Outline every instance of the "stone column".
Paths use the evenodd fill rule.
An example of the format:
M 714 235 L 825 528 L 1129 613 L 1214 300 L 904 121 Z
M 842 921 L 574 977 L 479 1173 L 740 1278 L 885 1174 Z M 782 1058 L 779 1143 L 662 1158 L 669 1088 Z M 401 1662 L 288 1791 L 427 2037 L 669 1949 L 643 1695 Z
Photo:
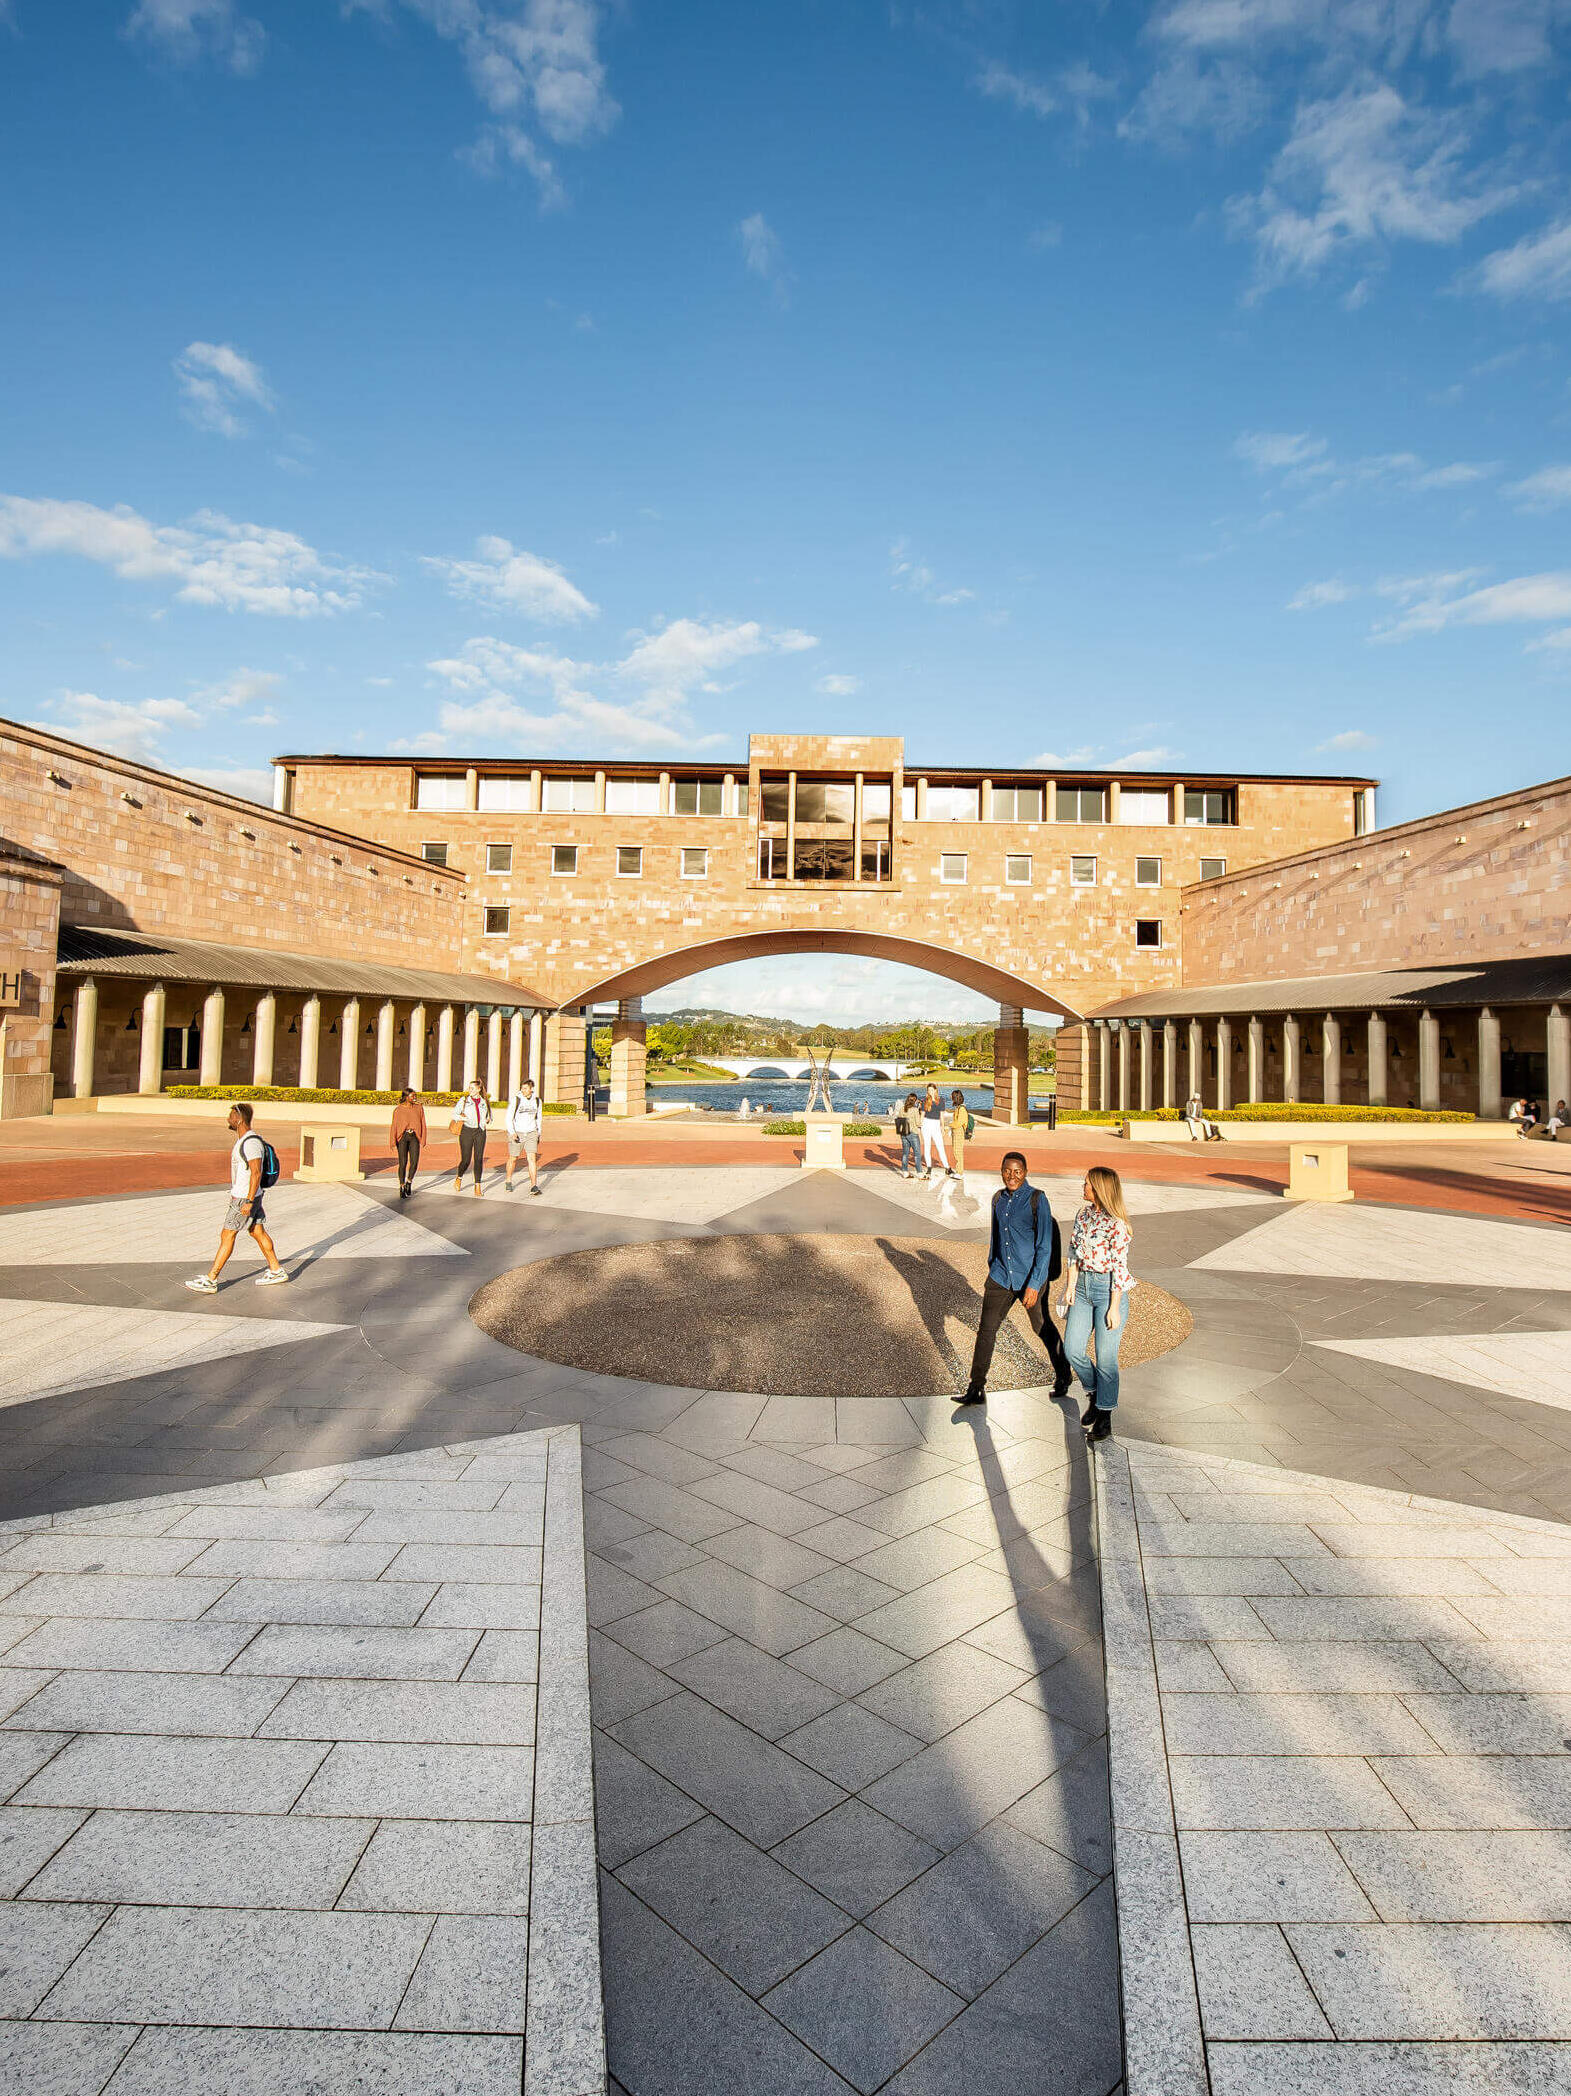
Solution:
M 1204 1071 L 1204 1030 L 1202 1020 L 1194 1016 L 1188 1023 L 1188 1072 L 1189 1082 L 1185 1100 L 1190 1096 L 1205 1097 Z
M 146 990 L 142 1002 L 140 1022 L 139 1093 L 146 1095 L 158 1094 L 162 1089 L 163 1037 L 166 1012 L 166 992 L 163 983 L 155 983 Z
M 1126 1023 L 1118 1026 L 1117 1039 L 1117 1106 L 1120 1113 L 1129 1111 L 1132 1099 L 1131 1080 L 1131 1027 Z
M 622 1000 L 612 1025 L 610 1089 L 610 1113 L 613 1118 L 641 1117 L 646 1111 L 645 1085 L 647 1028 L 643 1018 L 641 997 Z
M 1000 1004 L 999 1023 L 994 1032 L 993 1119 L 1008 1125 L 1022 1125 L 1029 1115 L 1029 1043 L 1022 1010 L 1019 1006 Z
M 1112 1029 L 1104 1022 L 1097 1022 L 1097 1110 L 1103 1112 L 1111 1111 L 1114 1105 L 1112 1082 Z
M 1138 1023 L 1139 1071 L 1139 1106 L 1142 1111 L 1150 1110 L 1152 1102 L 1153 1066 L 1153 1037 L 1150 1023 L 1142 1018 Z
M 530 1013 L 529 1024 L 528 1070 L 538 1095 L 544 1097 L 545 1045 L 545 1013 L 538 1011 Z
M 854 774 L 853 799 L 853 883 L 861 882 L 862 877 L 862 847 L 864 774 L 859 771 Z
M 277 1002 L 275 993 L 267 990 L 258 997 L 254 1012 L 252 1084 L 259 1086 L 270 1086 L 273 1082 L 275 1054 Z
M 786 874 L 789 879 L 795 879 L 796 797 L 797 775 L 794 770 L 788 773 L 787 833 L 786 842 Z
M 354 1091 L 358 1086 L 360 1036 L 360 1003 L 356 996 L 345 1001 L 340 1020 L 340 1055 L 339 1088 Z
M 1263 1022 L 1255 1015 L 1250 1015 L 1247 1026 L 1247 1082 L 1249 1104 L 1261 1103 L 1264 1091 L 1264 1071 L 1265 1051 Z
M 1367 1022 L 1367 1063 L 1368 1067 L 1367 1104 L 1385 1107 L 1388 1103 L 1388 1041 L 1386 1020 L 1379 1012 L 1371 1012 Z
M 1295 1013 L 1284 1017 L 1283 1028 L 1283 1099 L 1285 1103 L 1297 1103 L 1300 1098 L 1302 1078 L 1302 1049 L 1300 1020 Z
M 462 1087 L 467 1088 L 479 1074 L 479 1055 L 480 1017 L 477 1007 L 469 1006 L 464 1010 L 462 1060 Z
M 489 1099 L 500 1097 L 502 1081 L 503 1021 L 501 1011 L 494 1009 L 488 1015 L 486 1033 L 486 1092 Z
M 1480 1012 L 1478 1024 L 1478 1114 L 1481 1119 L 1498 1120 L 1502 1117 L 1501 1059 L 1501 1037 L 1498 1016 L 1486 1006 Z M 1551 1109 L 1555 1101 L 1552 1096 L 1550 1102 Z
M 427 1011 L 424 1003 L 418 1003 L 411 1010 L 408 1017 L 409 1043 L 407 1083 L 416 1091 L 424 1090 L 425 1040 L 427 1025 Z
M 525 1072 L 525 1023 L 523 1011 L 516 1009 L 511 1014 L 508 1024 L 508 1098 L 510 1102 L 521 1088 Z
M 95 1055 L 99 997 L 97 982 L 90 978 L 79 978 L 75 987 L 73 1003 L 72 1064 L 73 1097 L 92 1097 L 95 1071 Z
M 451 1003 L 442 1007 L 438 1017 L 435 1089 L 440 1092 L 453 1091 L 453 1072 L 455 1011 Z
M 388 998 L 379 1008 L 376 1025 L 375 1056 L 375 1088 L 380 1091 L 392 1090 L 395 1041 L 396 1011 L 394 1001 Z
M 1546 1019 L 1547 1075 L 1548 1096 L 1546 1106 L 1551 1113 L 1560 1098 L 1571 1100 L 1571 1017 L 1559 1002 L 1551 1005 Z
M 1439 1022 L 1431 1012 L 1425 1010 L 1419 1016 L 1419 1102 L 1421 1110 L 1436 1111 L 1441 1107 L 1441 1067 Z
M 1230 1021 L 1224 1016 L 1218 1018 L 1216 1025 L 1217 1079 L 1216 1094 L 1216 1106 L 1219 1111 L 1231 1107 L 1231 1064 L 1232 1030 Z
M 1176 1023 L 1170 1019 L 1163 1023 L 1162 1048 L 1162 1106 L 1166 1109 L 1172 1109 L 1179 1104 L 1177 1097 L 1178 1031 Z
M 1323 1019 L 1323 1099 L 1325 1104 L 1339 1104 L 1341 1091 L 1341 1021 L 1335 1014 L 1327 1013 Z
M 545 1028 L 544 1093 L 546 1103 L 559 1103 L 579 1107 L 584 1096 L 585 1020 L 581 1011 L 563 1009 L 549 1015 Z
M 216 985 L 208 992 L 204 1001 L 200 1031 L 200 1084 L 205 1087 L 216 1087 L 222 1083 L 225 1012 L 225 991 Z
M 320 1041 L 321 1002 L 319 995 L 313 993 L 303 1002 L 300 1019 L 300 1047 L 298 1081 L 301 1088 L 314 1089 L 318 1084 Z

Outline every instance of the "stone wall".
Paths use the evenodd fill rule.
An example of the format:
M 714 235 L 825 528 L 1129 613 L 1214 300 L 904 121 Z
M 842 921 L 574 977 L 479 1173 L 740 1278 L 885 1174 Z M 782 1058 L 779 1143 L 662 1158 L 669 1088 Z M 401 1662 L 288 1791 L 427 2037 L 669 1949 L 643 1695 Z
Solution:
M 13 1008 L 0 1008 L 0 1119 L 50 1112 L 53 1092 L 52 1062 L 56 951 L 62 880 L 61 871 L 0 848 L 0 966 L 20 972 L 19 1001 Z

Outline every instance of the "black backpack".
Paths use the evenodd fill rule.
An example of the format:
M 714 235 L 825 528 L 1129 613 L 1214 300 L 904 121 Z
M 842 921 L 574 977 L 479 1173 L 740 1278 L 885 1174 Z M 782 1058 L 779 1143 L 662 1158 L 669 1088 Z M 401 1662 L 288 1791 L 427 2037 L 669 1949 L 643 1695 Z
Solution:
M 262 1146 L 262 1162 L 259 1183 L 259 1190 L 272 1188 L 279 1182 L 281 1168 L 277 1152 L 268 1140 L 257 1134 L 255 1138 Z
M 1050 1215 L 1051 1229 L 1050 1255 L 1046 1279 L 1050 1281 L 1060 1278 L 1063 1270 L 1060 1228 L 1056 1217 Z M 1031 1212 L 1034 1232 L 1039 1218 L 1041 1194 L 1039 1189 L 1032 1188 Z

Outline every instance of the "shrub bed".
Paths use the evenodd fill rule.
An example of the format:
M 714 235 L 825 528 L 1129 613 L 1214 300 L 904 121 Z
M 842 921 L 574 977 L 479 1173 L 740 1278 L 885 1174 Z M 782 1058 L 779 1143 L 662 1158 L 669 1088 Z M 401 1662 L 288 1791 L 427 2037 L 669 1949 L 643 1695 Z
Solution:
M 233 1084 L 220 1086 L 167 1086 L 164 1095 L 173 1098 L 221 1101 L 244 1101 L 298 1104 L 396 1106 L 402 1093 L 396 1090 L 317 1088 Z M 434 1106 L 450 1106 L 463 1096 L 459 1091 L 420 1090 L 421 1103 Z M 581 1110 L 569 1102 L 544 1102 L 544 1114 L 572 1114 Z M 493 1110 L 505 1110 L 506 1101 L 492 1100 Z
M 1321 1102 L 1259 1102 L 1222 1110 L 1206 1107 L 1206 1118 L 1221 1122 L 1365 1122 L 1468 1123 L 1478 1118 L 1472 1113 L 1449 1110 L 1424 1111 L 1419 1109 L 1356 1105 L 1331 1105 Z M 1119 1110 L 1060 1110 L 1057 1119 L 1062 1123 L 1117 1125 L 1124 1121 L 1181 1121 L 1179 1109 Z
M 762 1132 L 766 1135 L 789 1136 L 806 1136 L 806 1124 L 804 1120 L 771 1120 L 763 1125 Z M 885 1124 L 871 1121 L 853 1121 L 845 1124 L 843 1132 L 846 1137 L 866 1137 L 892 1133 Z

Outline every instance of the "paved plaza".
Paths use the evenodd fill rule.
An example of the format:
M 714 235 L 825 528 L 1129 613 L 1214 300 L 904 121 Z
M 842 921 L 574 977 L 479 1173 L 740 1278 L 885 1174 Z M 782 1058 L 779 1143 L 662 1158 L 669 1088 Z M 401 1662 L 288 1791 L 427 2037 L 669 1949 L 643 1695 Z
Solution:
M 1299 1208 L 1252 1184 L 1131 1180 L 1136 1272 L 1189 1307 L 1191 1335 L 1128 1377 L 1117 1442 L 1090 1461 L 1072 1407 L 1032 1384 L 957 1414 L 942 1389 L 909 1397 L 768 1395 L 590 1373 L 519 1354 L 471 1322 L 468 1301 L 494 1275 L 573 1252 L 730 1235 L 978 1243 L 991 1177 L 941 1193 L 880 1170 L 811 1175 L 788 1164 L 549 1171 L 543 1197 L 293 1185 L 268 1196 L 289 1289 L 255 1289 L 248 1246 L 207 1302 L 181 1285 L 209 1257 L 223 1199 L 207 1188 L 0 1210 L 0 1516 L 0 1835 L 1 2091 L 518 2089 L 545 2096 L 712 2090 L 1084 2093 L 1201 2092 L 1551 2091 L 1571 2082 L 1571 1835 L 1563 1773 L 1571 1517 L 1571 1239 L 1556 1225 L 1399 1207 Z M 1065 1213 L 1078 1185 L 1050 1165 L 1033 1176 Z

